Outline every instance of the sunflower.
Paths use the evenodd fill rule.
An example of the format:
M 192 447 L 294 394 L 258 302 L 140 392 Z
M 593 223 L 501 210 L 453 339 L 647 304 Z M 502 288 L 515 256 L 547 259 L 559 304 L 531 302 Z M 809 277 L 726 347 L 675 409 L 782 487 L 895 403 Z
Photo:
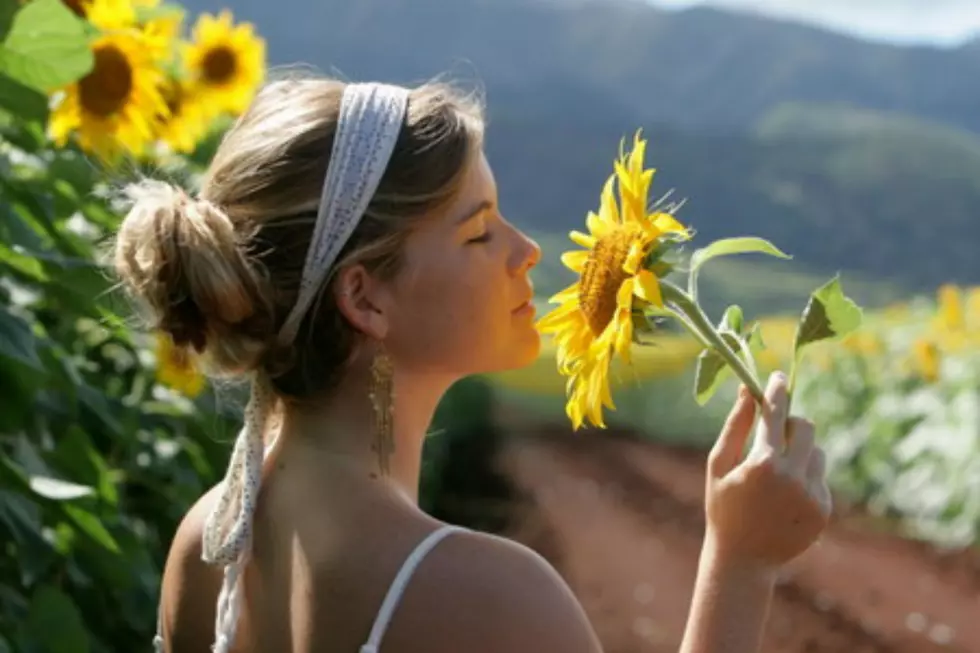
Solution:
M 49 129 L 52 139 L 59 145 L 63 145 L 74 131 L 82 148 L 108 161 L 115 159 L 122 152 L 140 154 L 153 137 L 152 127 L 155 117 L 167 114 L 167 107 L 160 93 L 163 74 L 155 64 L 153 56 L 140 32 L 132 30 L 105 33 L 93 41 L 94 67 L 85 77 L 63 89 L 63 93 L 52 113 Z
M 253 26 L 246 22 L 233 27 L 231 13 L 225 9 L 217 17 L 207 14 L 201 15 L 193 29 L 192 43 L 184 51 L 186 67 L 198 92 L 209 97 L 209 101 L 222 110 L 237 114 L 244 112 L 264 75 L 265 42 L 254 33 Z
M 941 368 L 941 356 L 939 348 L 935 343 L 928 339 L 920 338 L 913 343 L 912 357 L 914 369 L 922 380 L 928 383 L 934 383 L 939 379 Z
M 63 4 L 78 16 L 86 20 L 96 27 L 102 30 L 113 30 L 129 28 L 136 24 L 136 12 L 131 0 L 62 0 Z
M 156 376 L 158 382 L 192 398 L 200 394 L 205 384 L 205 377 L 194 365 L 192 359 L 184 349 L 176 347 L 168 335 L 158 333 L 156 337 L 156 359 L 157 363 Z
M 174 46 L 179 40 L 184 18 L 183 12 L 178 10 L 160 12 L 149 18 L 140 26 L 147 43 L 155 58 L 164 61 L 169 61 L 178 55 L 179 50 Z
M 937 292 L 938 320 L 940 327 L 948 331 L 961 331 L 965 326 L 965 320 L 962 294 L 960 288 L 951 284 L 943 284 Z
M 634 306 L 663 306 L 659 280 L 670 268 L 662 262 L 662 255 L 674 244 L 689 239 L 691 233 L 667 211 L 648 208 L 648 194 L 654 171 L 643 168 L 646 143 L 637 132 L 631 153 L 625 155 L 622 150 L 602 191 L 599 212 L 589 212 L 586 223 L 589 233 L 571 232 L 570 239 L 585 249 L 563 253 L 562 263 L 581 276 L 576 282 L 550 299 L 557 307 L 538 321 L 538 330 L 555 338 L 559 369 L 569 377 L 567 410 L 575 428 L 579 428 L 586 417 L 596 426 L 603 427 L 602 406 L 614 408 L 609 390 L 609 367 L 615 354 L 628 364 L 634 335 Z
M 156 130 L 157 138 L 165 143 L 172 151 L 180 153 L 192 153 L 206 134 L 217 114 L 210 103 L 182 80 L 169 77 L 161 90 L 167 106 L 167 113 L 158 117 Z

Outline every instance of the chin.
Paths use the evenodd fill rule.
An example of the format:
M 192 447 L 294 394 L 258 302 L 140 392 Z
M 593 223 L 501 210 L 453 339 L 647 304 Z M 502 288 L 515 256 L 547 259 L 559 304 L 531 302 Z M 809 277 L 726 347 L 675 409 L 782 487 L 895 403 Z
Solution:
M 500 371 L 506 371 L 523 368 L 528 366 L 535 362 L 540 355 L 542 347 L 541 336 L 537 330 L 532 328 L 525 333 L 521 333 L 519 337 L 515 339 L 508 351 L 508 355 L 505 359 Z

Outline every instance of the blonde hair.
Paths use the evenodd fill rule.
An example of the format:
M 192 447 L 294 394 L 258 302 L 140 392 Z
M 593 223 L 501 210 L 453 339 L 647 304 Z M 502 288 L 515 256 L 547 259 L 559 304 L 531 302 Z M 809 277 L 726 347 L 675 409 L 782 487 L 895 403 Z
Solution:
M 276 335 L 297 297 L 339 115 L 343 82 L 326 79 L 293 79 L 268 83 L 225 136 L 202 181 L 198 198 L 169 183 L 147 180 L 129 187 L 125 192 L 132 205 L 117 235 L 113 263 L 125 289 L 140 303 L 149 308 L 151 327 L 168 333 L 176 345 L 202 353 L 214 374 L 227 377 L 263 371 L 281 396 L 304 399 L 338 382 L 358 336 L 338 311 L 327 281 L 314 308 L 306 314 L 294 343 L 277 345 Z M 359 262 L 376 274 L 387 278 L 399 270 L 404 239 L 419 222 L 441 209 L 456 196 L 466 167 L 483 143 L 483 114 L 480 102 L 445 83 L 431 82 L 411 89 L 406 119 L 377 192 L 333 270 Z

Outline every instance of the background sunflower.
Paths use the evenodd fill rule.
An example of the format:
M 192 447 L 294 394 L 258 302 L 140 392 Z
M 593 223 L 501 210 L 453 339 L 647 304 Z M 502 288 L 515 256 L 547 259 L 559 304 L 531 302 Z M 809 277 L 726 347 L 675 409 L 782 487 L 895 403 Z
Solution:
M 171 77 L 167 79 L 161 91 L 167 106 L 167 113 L 159 116 L 156 125 L 156 137 L 172 151 L 185 154 L 193 152 L 199 143 L 208 132 L 211 125 L 219 113 L 201 94 L 183 80 Z
M 223 10 L 217 17 L 207 14 L 201 14 L 193 29 L 192 43 L 184 49 L 185 65 L 196 93 L 207 96 L 209 101 L 222 110 L 237 114 L 246 109 L 263 77 L 265 64 L 265 41 L 255 34 L 253 27 L 249 22 L 234 25 L 231 13 Z
M 71 133 L 75 133 L 82 148 L 108 161 L 115 159 L 123 152 L 141 153 L 154 136 L 153 123 L 157 116 L 167 115 L 167 107 L 160 93 L 163 75 L 141 33 L 137 29 L 104 33 L 93 42 L 94 67 L 85 77 L 64 89 L 52 112 L 49 125 L 50 137 L 59 145 L 64 145 Z

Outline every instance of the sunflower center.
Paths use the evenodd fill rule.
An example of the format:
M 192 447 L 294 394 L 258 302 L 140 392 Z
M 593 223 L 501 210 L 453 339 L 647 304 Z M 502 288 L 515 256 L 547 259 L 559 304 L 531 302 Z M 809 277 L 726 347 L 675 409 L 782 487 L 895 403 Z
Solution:
M 220 85 L 229 81 L 234 75 L 236 71 L 236 56 L 228 47 L 218 47 L 209 50 L 204 58 L 202 66 L 205 78 L 208 83 Z
M 94 54 L 95 62 L 92 72 L 82 79 L 79 84 L 80 101 L 84 111 L 104 118 L 119 112 L 126 104 L 133 86 L 133 72 L 129 61 L 124 53 L 113 45 L 97 48 Z
M 82 18 L 86 18 L 86 10 L 83 4 L 83 0 L 62 0 L 63 4 L 70 10 L 78 16 Z
M 579 298 L 580 308 L 585 316 L 594 335 L 599 336 L 613 319 L 617 306 L 617 295 L 622 283 L 631 277 L 622 269 L 636 235 L 631 229 L 619 229 L 597 240 L 582 271 L 579 286 Z

